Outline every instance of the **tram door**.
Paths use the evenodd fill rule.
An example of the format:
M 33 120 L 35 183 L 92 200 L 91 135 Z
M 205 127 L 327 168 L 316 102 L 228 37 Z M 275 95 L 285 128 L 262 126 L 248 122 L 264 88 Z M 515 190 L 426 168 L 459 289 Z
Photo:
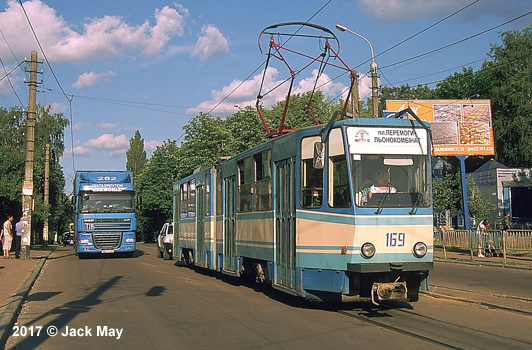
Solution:
M 197 226 L 196 231 L 197 235 L 196 240 L 197 244 L 196 251 L 196 263 L 201 266 L 205 266 L 205 185 L 202 183 L 198 183 L 196 189 L 197 206 L 196 211 L 197 215 L 196 220 L 196 224 Z
M 225 186 L 224 199 L 225 212 L 224 219 L 224 247 L 223 266 L 223 270 L 229 272 L 235 272 L 235 253 L 236 239 L 235 235 L 236 227 L 236 177 L 232 176 L 224 179 L 224 188 Z
M 291 289 L 295 289 L 295 279 L 296 273 L 295 269 L 296 263 L 295 216 L 295 160 L 288 159 L 275 163 L 276 189 L 275 187 L 276 211 L 276 249 L 275 284 L 284 287 Z

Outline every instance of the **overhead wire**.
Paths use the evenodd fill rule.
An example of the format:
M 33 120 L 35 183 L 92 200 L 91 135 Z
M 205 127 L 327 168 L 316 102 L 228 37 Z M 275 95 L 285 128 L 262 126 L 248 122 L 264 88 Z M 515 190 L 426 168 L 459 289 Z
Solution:
M 58 79 L 50 63 L 42 46 L 34 29 L 30 19 L 21 0 L 18 0 L 30 28 L 38 45 L 46 63 L 50 71 L 61 91 L 69 103 L 70 128 L 71 134 L 71 142 L 72 162 L 73 170 L 75 170 L 74 152 L 73 127 L 72 101 L 72 97 L 69 97 L 66 93 Z
M 249 79 L 263 66 L 264 66 L 267 60 L 264 60 L 256 69 L 243 80 L 226 96 L 219 102 L 208 112 L 209 114 L 228 98 L 239 88 Z M 305 21 L 306 24 L 310 21 L 324 9 L 332 0 L 328 0 L 325 4 L 320 7 L 310 18 Z M 302 28 L 304 26 L 302 26 L 296 30 L 293 35 L 297 34 Z M 287 42 L 293 37 L 289 37 L 286 42 Z M 283 81 L 280 85 L 284 84 L 284 82 Z M 284 81 L 286 82 L 288 79 Z

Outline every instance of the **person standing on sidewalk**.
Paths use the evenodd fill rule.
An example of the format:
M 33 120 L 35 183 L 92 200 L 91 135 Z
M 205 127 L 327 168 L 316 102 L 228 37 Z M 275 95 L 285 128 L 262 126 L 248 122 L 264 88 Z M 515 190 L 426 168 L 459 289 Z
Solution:
M 13 220 L 13 216 L 9 216 L 8 220 L 5 221 L 3 225 L 3 258 L 5 259 L 9 259 L 9 252 L 11 248 L 11 243 L 13 238 L 11 226 L 11 221 Z
M 24 221 L 23 223 L 23 217 L 21 217 L 19 221 L 15 225 L 15 234 L 14 238 L 15 252 L 15 258 L 18 259 L 20 258 L 21 241 L 21 237 L 23 228 Z
M 486 229 L 490 226 L 490 222 L 489 219 L 483 219 L 479 224 L 477 228 L 478 244 L 478 257 L 481 258 L 485 257 L 483 254 L 483 242 Z
M 510 214 L 508 213 L 506 213 L 504 218 L 503 227 L 504 231 L 506 232 L 511 228 L 510 221 Z

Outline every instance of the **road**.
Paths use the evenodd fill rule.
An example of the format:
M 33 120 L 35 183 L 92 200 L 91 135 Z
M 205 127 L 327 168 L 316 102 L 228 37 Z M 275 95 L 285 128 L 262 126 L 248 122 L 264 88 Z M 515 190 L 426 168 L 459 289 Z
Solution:
M 315 349 L 348 348 L 443 349 L 447 348 L 480 349 L 528 349 L 532 347 L 531 315 L 490 308 L 483 305 L 438 298 L 424 294 L 418 303 L 399 305 L 393 308 L 375 308 L 365 304 L 322 305 L 307 303 L 268 288 L 259 288 L 211 273 L 204 273 L 157 258 L 155 244 L 142 244 L 133 258 L 103 258 L 78 260 L 70 248 L 58 248 L 49 258 L 29 295 L 18 320 L 18 337 L 11 336 L 6 345 L 6 349 L 129 349 L 208 349 Z M 467 288 L 478 287 L 469 285 L 476 279 L 485 281 L 480 272 L 463 265 L 440 263 L 433 272 L 431 282 L 437 283 L 442 290 L 447 282 L 452 289 L 465 284 Z M 519 285 L 517 278 L 532 280 L 532 271 L 508 277 L 508 270 L 495 269 L 487 275 L 495 282 L 498 275 L 510 284 Z M 51 336 L 47 333 L 55 330 L 58 334 Z

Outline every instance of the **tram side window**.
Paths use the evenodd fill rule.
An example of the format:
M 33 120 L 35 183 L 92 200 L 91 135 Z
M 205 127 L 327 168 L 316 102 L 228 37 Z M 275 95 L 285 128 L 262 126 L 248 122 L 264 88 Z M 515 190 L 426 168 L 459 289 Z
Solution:
M 349 189 L 349 177 L 347 169 L 347 163 L 346 159 L 344 155 L 340 156 L 330 157 L 330 169 L 331 191 L 328 192 L 331 193 L 332 197 L 330 201 L 333 207 L 348 207 L 351 205 Z
M 210 175 L 208 172 L 205 176 L 205 215 L 208 216 L 210 215 L 210 195 L 211 197 L 210 188 Z
M 271 165 L 271 153 L 269 149 L 254 155 L 255 171 L 254 196 L 254 206 L 255 210 L 270 210 L 272 207 L 272 180 L 270 163 Z
M 188 203 L 187 204 L 188 198 L 188 183 L 184 183 L 180 185 L 180 216 L 181 218 L 185 218 L 187 217 Z
M 315 169 L 313 165 L 314 147 L 314 143 L 322 141 L 318 135 L 313 137 L 309 137 L 302 139 L 301 144 L 301 189 L 300 202 L 302 207 L 309 208 L 316 208 L 321 207 L 323 200 L 323 169 Z
M 222 171 L 218 169 L 216 177 L 216 214 L 218 215 L 222 215 L 223 211 L 223 206 L 222 187 L 223 183 L 222 176 Z
M 196 186 L 194 178 L 188 182 L 189 192 L 189 197 L 187 201 L 188 218 L 189 217 L 194 217 L 196 216 L 195 209 L 195 190 Z
M 331 130 L 328 142 L 329 164 L 328 181 L 328 203 L 333 207 L 349 207 L 351 204 L 349 182 L 349 176 L 347 168 L 347 159 L 345 153 L 342 132 L 340 128 L 336 128 Z
M 174 192 L 173 197 L 173 209 L 174 207 L 173 214 L 173 220 L 174 222 L 178 222 L 180 217 L 181 217 L 180 207 L 181 197 L 180 186 L 176 189 L 178 193 Z
M 241 212 L 247 212 L 252 210 L 252 160 L 251 156 L 237 162 L 238 172 L 238 204 L 239 202 L 238 211 Z

